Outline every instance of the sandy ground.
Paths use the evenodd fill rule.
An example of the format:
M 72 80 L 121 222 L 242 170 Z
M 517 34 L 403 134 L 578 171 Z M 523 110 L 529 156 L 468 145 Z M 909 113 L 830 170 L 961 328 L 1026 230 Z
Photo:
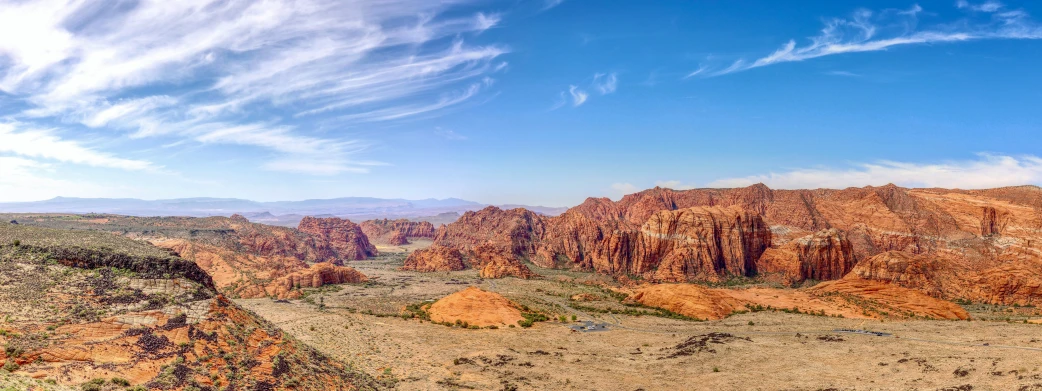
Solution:
M 403 254 L 388 254 L 377 259 L 352 263 L 376 282 L 363 285 L 346 285 L 312 294 L 307 301 L 324 303 L 324 309 L 302 300 L 281 303 L 268 299 L 239 300 L 241 304 L 274 322 L 304 342 L 375 375 L 396 378 L 399 390 L 962 390 L 1042 390 L 1042 325 L 991 321 L 870 321 L 773 312 L 746 313 L 718 321 L 696 322 L 649 316 L 630 316 L 575 310 L 567 298 L 580 293 L 602 295 L 603 291 L 571 281 L 599 276 L 538 270 L 549 278 L 538 280 L 480 280 L 474 271 L 423 274 L 396 271 Z M 610 323 L 609 331 L 584 333 L 567 328 L 574 323 L 543 322 L 530 329 L 466 330 L 380 314 L 397 314 L 406 305 L 436 299 L 471 285 L 502 294 L 518 303 L 551 312 L 576 315 L 577 319 Z M 885 337 L 835 332 L 842 327 L 891 333 Z M 585 303 L 591 307 L 614 308 L 610 298 L 601 303 Z

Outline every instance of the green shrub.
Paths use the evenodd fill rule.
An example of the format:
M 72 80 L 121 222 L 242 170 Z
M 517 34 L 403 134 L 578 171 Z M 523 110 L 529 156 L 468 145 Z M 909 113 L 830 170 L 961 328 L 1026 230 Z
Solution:
M 119 386 L 126 387 L 130 386 L 130 382 L 126 379 L 117 377 L 115 377 L 110 380 L 111 384 L 112 383 Z

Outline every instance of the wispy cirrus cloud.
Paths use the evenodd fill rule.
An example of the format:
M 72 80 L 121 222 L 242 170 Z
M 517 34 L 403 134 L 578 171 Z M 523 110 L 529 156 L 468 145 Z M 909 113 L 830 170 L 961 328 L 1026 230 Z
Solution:
M 771 188 L 798 189 L 862 187 L 869 185 L 883 185 L 891 183 L 909 187 L 934 187 L 976 189 L 1042 183 L 1042 158 L 1035 156 L 1013 156 L 982 154 L 977 159 L 934 163 L 918 163 L 887 161 L 855 164 L 846 168 L 806 168 L 735 178 L 720 179 L 710 183 L 709 187 L 740 187 L 762 182 Z
M 563 0 L 543 0 L 543 5 L 542 10 L 547 10 L 555 7 L 563 3 L 565 1 Z
M 563 91 L 559 93 L 558 98 L 550 110 L 555 110 L 564 106 L 570 101 L 573 107 L 577 107 L 583 105 L 590 98 L 590 94 L 587 90 L 577 85 L 569 85 L 567 93 Z M 592 77 L 592 81 L 589 82 L 588 88 L 602 95 L 606 95 L 616 92 L 618 85 L 618 80 L 617 73 L 614 72 L 610 73 L 595 73 Z
M 613 72 L 609 74 L 599 73 L 595 74 L 593 84 L 594 88 L 604 95 L 616 92 L 617 87 L 617 74 Z
M 702 67 L 692 72 L 685 78 L 694 76 L 707 77 L 719 76 L 782 63 L 797 62 L 834 55 L 887 50 L 894 47 L 938 43 L 949 43 L 982 40 L 1017 39 L 1042 39 L 1042 26 L 1032 20 L 1024 10 L 1010 9 L 1000 2 L 992 0 L 977 4 L 962 0 L 956 3 L 957 8 L 968 12 L 964 19 L 955 23 L 928 25 L 922 24 L 918 15 L 924 10 L 917 5 L 905 10 L 890 9 L 878 11 L 859 9 L 847 18 L 835 18 L 827 20 L 820 34 L 809 38 L 807 43 L 800 44 L 793 38 L 773 52 L 755 60 L 739 59 L 727 66 L 714 69 Z
M 486 77 L 505 68 L 505 62 L 496 60 L 510 50 L 498 44 L 473 45 L 466 41 L 501 23 L 502 14 L 491 12 L 455 13 L 460 2 L 349 0 L 312 0 L 152 2 L 122 3 L 74 0 L 45 0 L 30 2 L 0 0 L 0 90 L 31 107 L 14 118 L 41 128 L 81 125 L 92 128 L 120 130 L 110 137 L 172 137 L 199 143 L 246 145 L 274 152 L 273 161 L 260 168 L 306 173 L 313 166 L 315 174 L 366 171 L 365 166 L 350 166 L 362 143 L 337 130 L 353 123 L 393 121 L 419 115 L 430 116 L 476 97 L 491 86 Z M 321 135 L 312 130 L 312 119 L 324 121 Z M 287 152 L 285 144 L 316 146 Z M 339 156 L 338 160 L 321 160 L 322 156 Z M 316 162 L 338 166 L 320 168 Z
M 574 85 L 571 85 L 568 91 L 572 99 L 572 103 L 573 107 L 577 107 L 583 104 L 587 101 L 588 97 L 588 93 Z
M 961 9 L 967 9 L 979 12 L 986 12 L 990 13 L 995 12 L 1001 10 L 1004 6 L 1003 4 L 997 1 L 986 1 L 980 4 L 972 4 L 965 0 L 960 0 L 956 2 L 956 6 Z
M 98 167 L 113 168 L 127 170 L 146 170 L 159 168 L 150 162 L 143 160 L 121 158 L 108 153 L 87 147 L 76 141 L 65 140 L 55 134 L 54 130 L 27 128 L 22 124 L 14 123 L 0 123 L 0 153 L 4 153 L 34 158 Z M 29 167 L 23 163 L 19 167 Z

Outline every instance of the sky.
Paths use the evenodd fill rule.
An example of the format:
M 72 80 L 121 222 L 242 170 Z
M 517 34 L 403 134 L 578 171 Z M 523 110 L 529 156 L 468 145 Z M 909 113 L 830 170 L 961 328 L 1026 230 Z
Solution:
M 231 197 L 265 201 L 363 196 L 412 199 L 456 197 L 485 203 L 570 206 L 592 196 L 613 198 L 658 185 L 677 189 L 745 186 L 761 182 L 773 188 L 840 188 L 892 183 L 912 187 L 983 188 L 1042 183 L 1042 1 L 752 1 L 706 2 L 697 1 L 463 0 L 164 1 L 0 0 L 0 202 L 42 200 L 58 196 L 144 198 Z

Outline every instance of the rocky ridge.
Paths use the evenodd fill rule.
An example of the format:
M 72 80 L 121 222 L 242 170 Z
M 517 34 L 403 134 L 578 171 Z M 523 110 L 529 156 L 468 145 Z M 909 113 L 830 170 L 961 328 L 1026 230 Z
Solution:
M 478 245 L 487 244 L 503 250 L 513 258 L 545 267 L 573 269 L 660 282 L 721 281 L 736 278 L 759 278 L 797 286 L 807 280 L 840 280 L 848 277 L 886 282 L 948 300 L 958 299 L 1003 304 L 1042 304 L 1042 212 L 1042 188 L 1028 186 L 981 190 L 907 189 L 893 185 L 835 190 L 772 190 L 761 184 L 743 188 L 676 190 L 656 188 L 628 195 L 616 202 L 605 198 L 592 198 L 558 216 L 545 217 L 520 209 L 506 211 L 492 207 L 467 214 L 438 232 L 434 245 L 454 248 L 468 257 Z M 891 264 L 872 258 L 884 254 L 892 259 L 914 260 Z
M 411 221 L 407 219 L 399 219 L 395 220 L 383 219 L 365 220 L 359 225 L 362 231 L 368 238 L 371 242 L 390 245 L 404 245 L 409 243 L 408 238 L 417 238 L 434 239 L 435 235 L 435 228 L 433 224 L 425 221 Z
M 6 320 L 1 327 L 0 340 L 7 348 L 0 353 L 5 369 L 19 376 L 32 377 L 67 386 L 78 386 L 93 380 L 119 378 L 126 385 L 155 389 L 309 389 L 368 390 L 379 386 L 372 378 L 318 353 L 215 292 L 211 279 L 194 264 L 149 244 L 106 233 L 58 230 L 0 225 L 0 303 L 0 316 Z M 113 381 L 114 388 L 124 386 Z

